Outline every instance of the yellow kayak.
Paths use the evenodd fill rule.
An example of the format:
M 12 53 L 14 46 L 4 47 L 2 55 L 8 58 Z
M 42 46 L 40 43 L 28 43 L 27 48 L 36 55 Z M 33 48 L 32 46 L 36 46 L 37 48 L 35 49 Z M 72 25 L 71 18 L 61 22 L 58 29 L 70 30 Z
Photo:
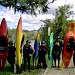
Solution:
M 40 40 L 40 34 L 38 33 L 36 38 L 39 42 Z
M 21 68 L 22 60 L 22 53 L 21 49 L 22 51 L 21 46 L 21 42 L 23 37 L 22 24 L 22 17 L 20 17 L 17 27 L 16 32 L 16 52 L 17 60 L 17 64 L 18 68 Z

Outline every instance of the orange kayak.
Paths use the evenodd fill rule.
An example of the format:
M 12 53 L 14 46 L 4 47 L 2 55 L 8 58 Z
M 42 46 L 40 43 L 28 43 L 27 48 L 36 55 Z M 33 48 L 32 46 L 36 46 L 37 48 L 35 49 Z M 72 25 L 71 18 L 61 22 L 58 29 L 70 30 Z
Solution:
M 0 70 L 4 70 L 7 56 L 8 50 L 8 29 L 7 24 L 5 18 L 3 18 L 0 26 Z
M 71 57 L 72 59 L 73 52 L 74 51 L 70 49 L 70 52 L 67 47 L 70 40 L 73 39 L 75 40 L 75 33 L 74 35 L 75 28 L 74 23 L 71 23 L 69 26 L 69 27 L 65 35 L 64 40 L 64 47 L 62 60 L 63 60 L 64 67 L 68 67 L 70 63 Z M 70 46 L 69 45 L 69 47 L 70 47 Z

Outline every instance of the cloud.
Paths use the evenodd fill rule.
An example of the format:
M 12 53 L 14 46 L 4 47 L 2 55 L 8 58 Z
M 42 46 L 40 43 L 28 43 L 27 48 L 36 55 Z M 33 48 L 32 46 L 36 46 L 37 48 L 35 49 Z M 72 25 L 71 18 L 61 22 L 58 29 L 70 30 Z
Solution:
M 38 30 L 40 28 L 43 23 L 41 20 L 50 19 L 54 16 L 51 15 L 50 17 L 50 14 L 40 14 L 36 16 L 33 15 L 33 16 L 26 14 L 22 14 L 18 12 L 15 14 L 14 15 L 14 11 L 13 8 L 9 9 L 10 8 L 6 8 L 2 7 L 4 8 L 0 10 L 1 14 L 0 12 L 0 22 L 4 17 L 6 19 L 8 27 L 11 28 L 16 28 L 21 14 L 22 18 L 22 27 L 25 31 L 25 29 L 30 30 L 35 30 L 33 29 Z
M 74 11 L 74 15 L 73 13 L 68 19 L 75 19 L 75 0 L 57 0 L 55 1 L 54 2 L 54 3 L 49 4 L 50 9 L 48 11 L 49 14 L 51 14 L 55 13 L 55 9 L 58 9 L 59 6 L 63 6 L 66 5 L 64 4 L 69 5 L 74 7 L 69 10 Z
M 35 30 L 33 29 L 37 30 L 42 26 L 40 25 L 45 24 L 40 20 L 53 19 L 54 18 L 53 13 L 54 13 L 56 8 L 59 8 L 57 7 L 65 4 L 68 4 L 73 5 L 72 11 L 73 10 L 75 10 L 75 3 L 74 5 L 75 1 L 75 0 L 57 0 L 53 3 L 49 4 L 50 10 L 49 8 L 48 14 L 39 14 L 36 16 L 33 15 L 33 16 L 26 14 L 22 14 L 20 12 L 16 12 L 16 14 L 14 14 L 14 10 L 12 7 L 11 9 L 2 7 L 1 5 L 0 8 L 0 22 L 4 17 L 6 19 L 8 26 L 8 27 L 12 28 L 16 28 L 20 17 L 20 15 L 22 15 L 22 27 L 25 31 L 26 29 L 29 30 Z M 75 17 L 73 14 L 74 17 L 73 17 L 75 20 Z M 51 0 L 49 0 L 49 1 L 50 1 Z M 71 16 L 71 18 L 72 18 L 72 17 Z

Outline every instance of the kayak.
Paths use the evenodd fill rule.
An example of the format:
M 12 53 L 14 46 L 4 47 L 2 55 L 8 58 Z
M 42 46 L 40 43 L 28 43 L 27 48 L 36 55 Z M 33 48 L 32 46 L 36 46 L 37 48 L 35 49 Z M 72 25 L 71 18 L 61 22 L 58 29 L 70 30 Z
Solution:
M 17 62 L 17 66 L 19 70 L 21 69 L 22 61 L 22 40 L 23 36 L 22 25 L 22 17 L 20 17 L 17 27 L 16 32 L 16 54 Z
M 75 36 L 74 31 L 75 33 L 75 28 L 74 23 L 71 23 L 69 26 L 69 27 L 65 35 L 64 40 L 64 47 L 62 56 L 62 60 L 64 65 L 64 67 L 68 67 L 70 63 L 71 57 L 72 59 L 73 51 L 72 46 L 70 45 L 68 46 L 70 40 L 75 40 Z M 70 46 L 71 46 L 71 47 L 70 48 Z
M 55 33 L 51 32 L 50 36 L 49 40 L 50 38 L 50 64 L 52 68 L 53 62 L 53 58 L 52 54 L 54 42 L 54 37 L 53 39 L 54 34 Z
M 7 24 L 5 18 L 3 18 L 1 22 L 0 29 L 0 70 L 4 70 L 7 56 L 8 54 L 8 29 Z
M 36 63 L 38 56 L 38 50 L 40 42 L 40 34 L 37 34 L 34 44 L 34 48 L 35 50 L 34 55 L 33 59 L 34 58 L 33 62 L 34 66 L 37 64 Z M 34 64 L 34 63 L 35 63 L 35 64 Z
M 35 38 L 34 49 L 35 49 L 34 56 L 34 62 L 35 62 L 38 56 L 38 47 L 39 45 L 37 40 Z

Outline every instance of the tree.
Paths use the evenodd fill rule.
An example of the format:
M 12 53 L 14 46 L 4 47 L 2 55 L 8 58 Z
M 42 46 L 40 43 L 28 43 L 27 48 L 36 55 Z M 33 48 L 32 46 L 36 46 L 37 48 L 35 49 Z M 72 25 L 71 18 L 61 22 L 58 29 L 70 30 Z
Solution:
M 48 38 L 49 40 L 48 33 L 48 27 L 50 27 L 51 32 L 52 32 L 54 24 L 54 22 L 53 21 L 49 19 L 50 20 L 46 19 L 47 20 L 43 21 L 44 23 L 44 27 L 43 25 L 42 30 L 41 34 L 42 32 L 41 37 L 42 35 L 41 39 L 44 40 L 45 40 L 45 41 L 48 46 Z
M 16 30 L 14 29 L 12 29 L 8 28 L 8 34 L 9 40 L 13 41 L 12 40 L 12 36 L 13 34 L 16 35 L 14 34 Z
M 55 17 L 55 21 L 54 19 L 55 24 L 53 28 L 54 28 L 55 38 L 60 32 L 62 36 L 63 35 L 64 35 L 69 24 L 68 23 L 67 18 L 71 16 L 72 13 L 70 13 L 74 11 L 70 11 L 71 6 L 69 5 L 65 5 L 63 6 L 62 6 L 57 9 L 56 8 Z
M 48 26 L 49 27 L 51 28 L 51 32 L 54 32 L 54 38 L 58 35 L 60 35 L 62 38 L 64 36 L 70 22 L 72 22 L 72 19 L 71 21 L 67 20 L 68 16 L 69 18 L 72 13 L 70 13 L 71 11 L 70 10 L 71 6 L 69 5 L 65 5 L 63 6 L 62 6 L 57 9 L 56 10 L 55 15 L 53 16 L 55 16 L 54 20 L 45 20 L 44 23 L 45 23 L 43 28 L 43 32 L 44 32 L 43 38 L 48 41 L 48 34 L 47 36 L 48 32 L 47 34 L 48 30 Z M 72 10 L 72 12 L 73 12 L 73 11 Z
M 55 0 L 53 0 L 49 3 L 48 0 L 0 0 L 0 5 L 4 6 L 5 7 L 11 7 L 11 5 L 14 9 L 16 13 L 16 11 L 21 11 L 22 13 L 26 12 L 28 14 L 36 14 L 36 11 L 35 10 L 39 8 L 41 9 L 37 11 L 45 13 L 49 10 L 47 9 L 49 9 L 48 4 L 53 3 Z

